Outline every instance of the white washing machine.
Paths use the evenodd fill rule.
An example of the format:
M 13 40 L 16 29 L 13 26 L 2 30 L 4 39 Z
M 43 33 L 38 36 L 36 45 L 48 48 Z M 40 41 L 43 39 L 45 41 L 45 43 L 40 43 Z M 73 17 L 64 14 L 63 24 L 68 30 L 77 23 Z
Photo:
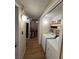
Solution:
M 58 50 L 58 43 L 59 37 L 56 39 L 48 39 L 47 42 L 46 51 L 46 55 L 47 59 L 59 59 Z
M 50 39 L 55 38 L 56 35 L 54 34 L 49 34 L 51 33 L 47 34 L 42 34 L 42 47 L 44 52 L 46 53 L 46 49 L 47 39 Z

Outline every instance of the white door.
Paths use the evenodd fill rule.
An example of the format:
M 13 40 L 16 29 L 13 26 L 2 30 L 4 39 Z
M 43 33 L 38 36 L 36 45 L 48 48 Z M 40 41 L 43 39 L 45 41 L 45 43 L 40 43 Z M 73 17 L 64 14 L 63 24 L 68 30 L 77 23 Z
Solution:
M 18 30 L 19 26 L 18 23 L 19 25 L 18 20 L 18 8 L 19 7 L 15 6 L 15 59 L 19 59 L 18 56 L 19 58 L 18 53 L 18 41 L 19 33 L 18 35 L 19 32 L 19 28 Z

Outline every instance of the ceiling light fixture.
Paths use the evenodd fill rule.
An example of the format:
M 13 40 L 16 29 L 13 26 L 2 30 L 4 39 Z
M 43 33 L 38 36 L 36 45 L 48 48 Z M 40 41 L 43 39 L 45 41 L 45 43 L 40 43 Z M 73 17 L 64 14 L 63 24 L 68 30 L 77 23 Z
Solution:
M 22 19 L 23 21 L 27 21 L 27 17 L 24 15 L 22 15 Z

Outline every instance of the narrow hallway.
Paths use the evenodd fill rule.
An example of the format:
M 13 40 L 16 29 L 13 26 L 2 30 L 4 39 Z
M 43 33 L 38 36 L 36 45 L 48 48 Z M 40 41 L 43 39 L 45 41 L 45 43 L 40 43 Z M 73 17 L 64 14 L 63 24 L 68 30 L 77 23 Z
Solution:
M 15 17 L 17 18 L 16 19 L 18 22 L 16 26 L 17 26 L 16 29 L 18 28 L 18 30 L 16 30 L 16 33 L 19 35 L 14 35 L 18 37 L 15 39 L 17 44 L 15 44 L 16 53 L 14 54 L 16 54 L 16 58 L 14 59 L 59 59 L 61 52 L 61 43 L 63 39 L 62 40 L 63 34 L 63 11 L 62 13 L 63 9 L 63 0 L 20 0 L 22 1 L 18 0 L 17 0 L 15 5 L 16 6 L 18 7 L 18 11 L 16 12 L 15 11 L 15 15 L 16 13 L 19 15 Z M 20 5 L 19 3 L 20 1 Z
M 26 51 L 24 57 L 24 59 L 46 59 L 46 58 L 42 49 L 42 48 L 38 43 L 38 42 L 37 38 L 33 38 L 28 40 L 27 39 L 26 46 Z

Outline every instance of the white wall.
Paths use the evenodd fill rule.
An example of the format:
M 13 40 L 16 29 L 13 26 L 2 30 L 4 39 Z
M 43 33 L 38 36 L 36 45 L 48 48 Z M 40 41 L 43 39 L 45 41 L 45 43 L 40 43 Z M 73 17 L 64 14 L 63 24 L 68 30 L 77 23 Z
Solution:
M 62 5 L 64 4 L 60 4 L 60 5 L 48 14 L 46 14 L 43 18 L 42 16 L 39 20 L 39 24 L 38 33 L 39 44 L 41 44 L 41 37 L 42 33 L 46 33 L 49 32 L 50 28 L 50 24 L 48 24 L 53 20 L 63 19 L 63 10 Z M 49 22 L 46 24 L 44 24 L 43 21 L 44 21 L 47 20 Z
M 50 29 L 49 24 L 49 20 L 48 19 L 44 17 L 45 18 L 40 19 L 38 25 L 38 37 L 39 41 L 38 39 L 39 43 L 40 45 L 41 43 L 41 37 L 42 33 L 48 33 L 50 31 L 49 27 Z
M 26 25 L 24 21 L 23 21 L 21 17 L 23 13 L 23 9 L 22 11 L 20 7 L 19 9 L 19 59 L 23 59 L 24 53 L 25 53 L 26 45 Z M 23 30 L 23 34 L 22 36 L 22 32 Z

